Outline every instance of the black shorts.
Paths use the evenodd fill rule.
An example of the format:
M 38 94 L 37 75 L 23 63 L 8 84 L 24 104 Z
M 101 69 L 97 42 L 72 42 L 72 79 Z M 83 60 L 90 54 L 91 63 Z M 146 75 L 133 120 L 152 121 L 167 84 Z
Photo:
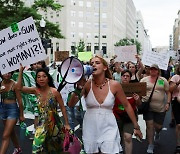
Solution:
M 172 102 L 172 109 L 176 123 L 176 124 L 180 124 L 180 103 L 176 100 L 178 99 L 174 99 Z
M 143 114 L 143 118 L 145 121 L 152 120 L 156 123 L 160 125 L 164 125 L 163 124 L 165 118 L 166 112 L 158 112 L 148 111 L 147 113 Z

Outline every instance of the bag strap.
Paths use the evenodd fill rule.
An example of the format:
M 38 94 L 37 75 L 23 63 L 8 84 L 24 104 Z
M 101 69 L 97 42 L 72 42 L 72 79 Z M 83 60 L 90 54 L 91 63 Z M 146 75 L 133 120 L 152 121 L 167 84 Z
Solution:
M 150 102 L 153 95 L 154 90 L 158 79 L 158 77 L 157 77 L 155 82 L 151 93 L 149 99 Z

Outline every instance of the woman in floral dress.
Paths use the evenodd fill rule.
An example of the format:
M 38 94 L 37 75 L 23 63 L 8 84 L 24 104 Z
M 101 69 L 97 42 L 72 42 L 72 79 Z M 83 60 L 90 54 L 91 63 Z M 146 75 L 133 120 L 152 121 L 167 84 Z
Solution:
M 38 100 L 39 117 L 38 118 L 38 125 L 36 129 L 34 138 L 33 142 L 32 153 L 59 153 L 63 151 L 63 147 L 62 145 L 64 137 L 63 127 L 64 128 L 68 130 L 70 129 L 66 112 L 63 101 L 61 95 L 54 86 L 52 77 L 50 75 L 46 70 L 42 68 L 37 70 L 36 75 L 35 82 L 36 80 L 36 87 L 22 87 L 22 77 L 23 67 L 20 67 L 20 71 L 18 81 L 18 86 L 21 91 L 27 93 L 35 94 L 37 96 Z M 65 124 L 64 127 L 61 121 L 57 111 L 57 106 L 59 105 L 63 115 Z

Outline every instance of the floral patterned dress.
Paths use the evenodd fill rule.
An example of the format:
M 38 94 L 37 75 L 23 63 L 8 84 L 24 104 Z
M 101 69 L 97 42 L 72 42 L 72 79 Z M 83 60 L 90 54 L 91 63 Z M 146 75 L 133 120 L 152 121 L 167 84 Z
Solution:
M 41 154 L 46 153 L 54 154 L 61 153 L 63 150 L 63 145 L 62 147 L 64 136 L 63 129 L 63 125 L 57 112 L 57 103 L 55 99 L 51 90 L 49 92 L 46 100 L 43 100 L 42 96 L 40 93 L 37 95 L 38 101 L 39 117 L 38 126 L 36 129 L 32 147 L 32 153 L 39 153 Z

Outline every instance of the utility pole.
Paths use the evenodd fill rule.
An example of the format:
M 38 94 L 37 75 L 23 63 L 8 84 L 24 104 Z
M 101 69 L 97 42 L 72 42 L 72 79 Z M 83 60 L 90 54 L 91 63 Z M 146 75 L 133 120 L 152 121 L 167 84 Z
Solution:
M 101 32 L 101 23 L 100 25 L 101 16 L 100 15 L 101 11 L 100 6 L 101 8 L 100 1 L 100 0 L 99 1 L 99 36 L 98 40 L 99 48 L 99 53 L 101 53 L 101 47 L 100 42 L 101 44 L 100 40 L 101 42 L 101 34 L 100 36 Z

